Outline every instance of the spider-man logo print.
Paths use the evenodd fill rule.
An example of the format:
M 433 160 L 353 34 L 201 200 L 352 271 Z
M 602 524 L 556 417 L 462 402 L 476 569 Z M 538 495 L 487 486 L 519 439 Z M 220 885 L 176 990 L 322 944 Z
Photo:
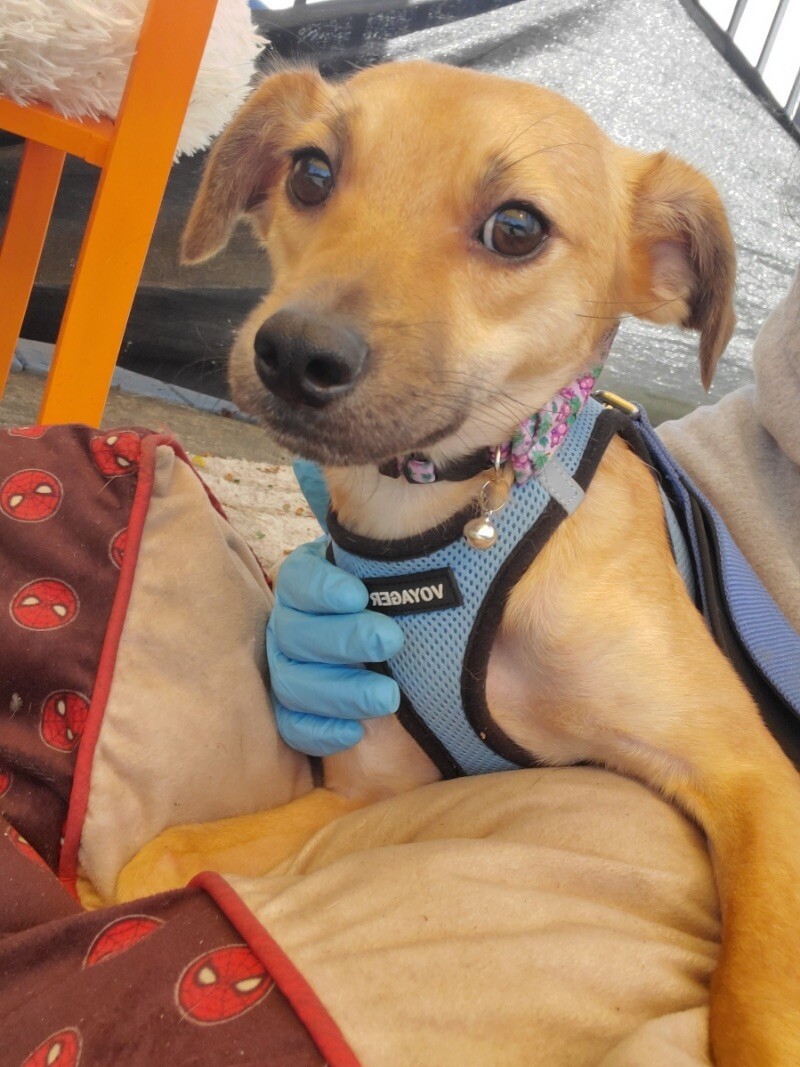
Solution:
M 163 925 L 163 921 L 143 914 L 122 917 L 113 921 L 98 933 L 88 950 L 83 967 L 90 967 L 121 954 L 148 937 Z
M 116 533 L 112 539 L 109 548 L 109 555 L 112 562 L 117 568 L 121 568 L 127 544 L 128 529 L 124 528 Z
M 176 985 L 176 1000 L 184 1016 L 200 1024 L 216 1024 L 234 1019 L 255 1006 L 270 992 L 274 983 L 262 964 L 246 945 L 229 945 L 203 954 L 192 962 L 183 972 Z
M 52 517 L 60 506 L 63 496 L 63 490 L 59 479 L 49 472 L 38 469 L 20 470 L 7 478 L 0 488 L 0 511 L 10 518 L 23 522 L 41 522 Z
M 20 1067 L 76 1067 L 79 1062 L 81 1053 L 81 1039 L 79 1031 L 74 1028 L 68 1028 L 51 1035 L 22 1063 Z
M 104 436 L 92 438 L 90 446 L 94 461 L 101 473 L 109 478 L 132 473 L 137 469 L 141 451 L 141 441 L 139 435 L 132 431 L 115 431 Z
M 40 733 L 43 740 L 49 747 L 66 752 L 72 751 L 83 734 L 89 711 L 89 701 L 84 695 L 73 691 L 56 691 L 48 696 L 43 702 L 40 724 Z
M 42 437 L 47 431 L 48 427 L 39 425 L 33 425 L 31 426 L 26 426 L 11 428 L 7 431 L 8 435 L 32 439 L 37 439 Z
M 33 630 L 49 630 L 59 628 L 72 622 L 78 614 L 79 602 L 76 592 L 68 585 L 57 579 L 48 578 L 30 582 L 17 592 L 10 605 L 11 617 L 22 627 Z

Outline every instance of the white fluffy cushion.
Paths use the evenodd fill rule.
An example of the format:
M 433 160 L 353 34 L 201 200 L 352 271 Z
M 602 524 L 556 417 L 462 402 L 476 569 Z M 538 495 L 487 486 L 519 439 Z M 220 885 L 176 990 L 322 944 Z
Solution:
M 0 7 L 0 92 L 20 103 L 43 102 L 66 116 L 116 116 L 148 0 L 2 0 Z M 202 148 L 219 132 L 247 95 L 257 56 L 264 43 L 253 26 L 247 0 L 220 0 L 177 149 L 178 154 L 191 154 Z

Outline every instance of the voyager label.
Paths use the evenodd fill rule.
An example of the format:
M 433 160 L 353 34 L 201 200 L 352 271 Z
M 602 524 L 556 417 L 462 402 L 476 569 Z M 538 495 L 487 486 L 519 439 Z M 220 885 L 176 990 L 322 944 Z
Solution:
M 447 609 L 460 606 L 463 600 L 453 570 L 449 567 L 388 578 L 367 578 L 362 580 L 368 589 L 371 609 L 389 615 L 399 615 Z

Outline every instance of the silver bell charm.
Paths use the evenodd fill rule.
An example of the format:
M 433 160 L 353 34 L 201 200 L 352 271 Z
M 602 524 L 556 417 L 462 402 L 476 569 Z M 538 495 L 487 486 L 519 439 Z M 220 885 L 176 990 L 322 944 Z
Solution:
M 491 514 L 475 518 L 467 522 L 464 528 L 464 536 L 470 547 L 480 550 L 485 550 L 493 547 L 497 540 L 498 532 L 492 522 Z
M 494 515 L 507 504 L 509 496 L 509 488 L 502 476 L 502 451 L 498 448 L 495 453 L 494 470 L 492 477 L 483 484 L 477 501 L 481 512 L 479 517 L 469 520 L 465 525 L 463 531 L 467 543 L 474 549 L 483 551 L 492 548 L 497 541 L 498 531 L 493 521 Z

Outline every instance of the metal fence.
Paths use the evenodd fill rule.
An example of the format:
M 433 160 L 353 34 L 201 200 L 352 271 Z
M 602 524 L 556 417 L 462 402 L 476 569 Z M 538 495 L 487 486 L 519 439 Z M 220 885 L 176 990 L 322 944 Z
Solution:
M 738 74 L 788 131 L 800 142 L 800 0 L 681 0 L 683 5 Z

